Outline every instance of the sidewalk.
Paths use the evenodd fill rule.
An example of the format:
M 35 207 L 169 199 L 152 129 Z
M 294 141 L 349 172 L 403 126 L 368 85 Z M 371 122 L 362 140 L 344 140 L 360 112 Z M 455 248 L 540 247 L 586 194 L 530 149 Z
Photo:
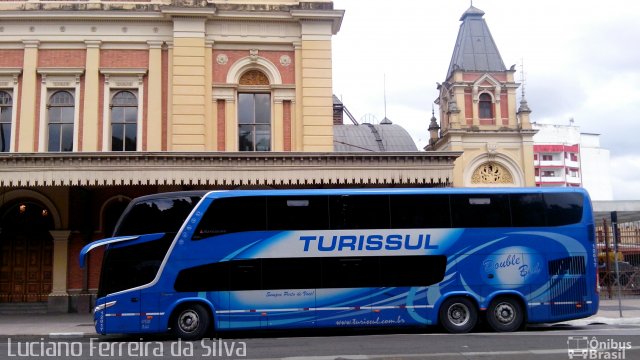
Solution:
M 0 315 L 0 336 L 40 336 L 63 337 L 82 337 L 95 335 L 93 324 L 93 315 L 88 314 L 48 314 Z M 640 325 L 640 298 L 622 299 L 622 318 L 619 317 L 618 300 L 601 300 L 599 310 L 597 314 L 588 318 L 563 322 L 575 326 L 582 326 L 597 323 L 612 325 L 621 324 L 631 324 Z

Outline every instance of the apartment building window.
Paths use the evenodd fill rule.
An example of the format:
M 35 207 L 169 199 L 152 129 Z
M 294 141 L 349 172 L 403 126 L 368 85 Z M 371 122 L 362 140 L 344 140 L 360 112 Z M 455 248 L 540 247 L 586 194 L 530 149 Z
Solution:
M 12 113 L 12 106 L 13 102 L 11 94 L 7 91 L 0 91 L 0 152 L 10 152 L 11 135 Z
M 546 170 L 548 171 L 542 171 L 542 177 L 555 177 L 555 173 L 554 171 L 550 171 Z
M 47 105 L 48 113 L 48 143 L 47 150 L 51 152 L 64 151 L 62 152 L 73 151 L 74 124 L 75 102 L 74 96 L 70 90 L 57 90 L 52 92 Z
M 575 153 L 571 153 L 570 156 L 571 161 L 577 162 L 578 160 L 578 155 Z
M 551 161 L 553 160 L 553 156 L 549 154 L 543 154 L 542 156 L 542 160 L 545 161 Z
M 111 107 L 111 151 L 135 151 L 137 146 L 138 100 L 135 91 L 127 90 L 115 92 L 111 100 L 110 109 Z
M 239 151 L 271 151 L 271 95 L 268 93 L 238 93 L 238 119 Z
M 493 118 L 492 104 L 491 97 L 489 94 L 484 93 L 479 95 L 479 117 L 482 118 Z

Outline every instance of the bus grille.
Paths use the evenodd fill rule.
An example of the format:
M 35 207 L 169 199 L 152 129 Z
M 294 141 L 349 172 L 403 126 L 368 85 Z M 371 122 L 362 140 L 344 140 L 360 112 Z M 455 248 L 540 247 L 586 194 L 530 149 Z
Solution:
M 584 256 L 571 256 L 550 261 L 548 265 L 549 273 L 551 280 L 550 303 L 551 301 L 551 316 L 577 315 L 588 311 L 588 307 L 585 301 L 587 295 L 585 263 Z
M 551 306 L 551 316 L 560 316 L 574 314 L 579 314 L 588 311 L 588 307 L 585 303 L 585 297 L 587 296 L 586 279 L 584 276 L 579 276 L 557 277 L 553 276 L 551 281 L 552 285 L 550 296 Z
M 585 261 L 583 256 L 570 256 L 572 257 L 567 257 L 549 261 L 549 276 L 568 275 L 585 275 Z

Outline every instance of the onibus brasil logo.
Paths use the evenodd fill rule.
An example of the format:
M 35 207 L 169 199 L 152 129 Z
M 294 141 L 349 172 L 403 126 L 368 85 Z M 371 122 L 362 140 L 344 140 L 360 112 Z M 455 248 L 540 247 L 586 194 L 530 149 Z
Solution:
M 626 359 L 626 350 L 632 348 L 630 341 L 619 341 L 609 338 L 604 340 L 598 339 L 594 336 L 590 338 L 587 336 L 569 336 L 567 342 L 569 359 L 579 358 L 584 359 Z

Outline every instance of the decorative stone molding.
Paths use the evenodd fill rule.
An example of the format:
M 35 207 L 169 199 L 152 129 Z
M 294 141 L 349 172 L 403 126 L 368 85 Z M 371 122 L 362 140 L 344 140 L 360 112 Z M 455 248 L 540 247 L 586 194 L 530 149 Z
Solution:
M 225 54 L 219 54 L 216 58 L 216 62 L 220 65 L 226 65 L 228 62 L 228 56 Z
M 0 87 L 13 87 L 14 85 L 18 85 L 18 80 L 19 76 L 22 72 L 22 68 L 0 68 Z
M 472 184 L 513 184 L 513 178 L 510 173 L 506 168 L 499 164 L 494 162 L 488 162 L 483 164 L 475 170 L 471 180 Z
M 300 153 L 292 152 L 272 153 L 216 152 L 162 153 L 143 152 L 129 153 L 92 153 L 84 152 L 67 154 L 53 153 L 0 154 L 0 187 L 56 186 L 120 186 L 153 185 L 232 186 L 263 185 L 267 186 L 370 185 L 393 186 L 398 185 L 443 187 L 452 185 L 453 162 L 462 152 L 426 152 L 368 153 Z
M 37 73 L 41 75 L 42 80 L 42 84 L 49 88 L 60 87 L 72 87 L 80 84 L 80 77 L 84 72 L 84 68 L 38 68 Z
M 524 174 L 518 163 L 505 154 L 498 152 L 497 147 L 491 156 L 487 153 L 481 155 L 472 160 L 465 167 L 463 177 L 464 181 L 462 186 L 473 187 L 481 186 L 486 187 L 515 186 L 525 186 L 525 179 Z M 493 181 L 489 181 L 493 178 Z
M 287 67 L 291 65 L 292 61 L 291 57 L 287 55 L 282 55 L 280 58 L 280 64 L 285 67 Z
M 257 62 L 258 58 L 259 49 L 250 49 L 249 52 L 250 55 L 249 56 L 251 62 Z
M 274 85 L 282 84 L 282 77 L 277 67 L 267 59 L 259 57 L 253 62 L 249 56 L 240 59 L 231 65 L 227 74 L 226 82 L 230 84 L 238 84 L 241 76 L 248 70 L 253 69 L 261 70 L 269 79 L 269 84 Z

